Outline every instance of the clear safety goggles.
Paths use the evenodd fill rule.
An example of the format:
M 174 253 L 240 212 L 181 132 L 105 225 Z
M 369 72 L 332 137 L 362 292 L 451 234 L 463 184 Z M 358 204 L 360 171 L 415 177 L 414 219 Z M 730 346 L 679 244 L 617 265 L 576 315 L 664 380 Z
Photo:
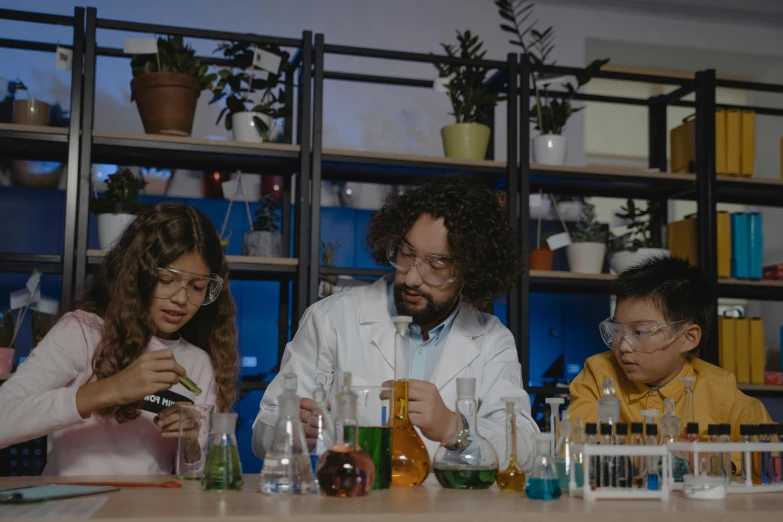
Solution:
M 672 343 L 683 333 L 684 328 L 674 333 L 676 326 L 690 322 L 688 321 L 680 321 L 664 324 L 657 324 L 653 322 L 644 322 L 624 323 L 608 318 L 598 325 L 604 343 L 611 349 L 619 349 L 620 345 L 623 340 L 635 351 L 649 353 L 667 347 Z
M 404 240 L 400 239 L 387 247 L 387 258 L 390 264 L 399 272 L 406 273 L 415 266 L 421 278 L 430 286 L 437 287 L 456 281 L 456 266 L 454 261 L 451 257 L 420 253 Z
M 154 297 L 161 299 L 169 299 L 184 289 L 189 303 L 195 306 L 203 306 L 213 303 L 220 293 L 224 280 L 214 272 L 206 276 L 202 274 L 196 274 L 169 267 L 158 267 L 157 272 L 158 282 L 154 291 Z

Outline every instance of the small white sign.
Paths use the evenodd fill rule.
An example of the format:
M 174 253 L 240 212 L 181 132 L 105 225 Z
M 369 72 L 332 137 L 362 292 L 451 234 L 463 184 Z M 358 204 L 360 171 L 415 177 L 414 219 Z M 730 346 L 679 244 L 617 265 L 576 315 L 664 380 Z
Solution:
M 12 310 L 17 310 L 26 307 L 41 300 L 40 290 L 37 290 L 32 294 L 25 289 L 21 289 L 10 293 L 9 298 L 10 306 L 8 307 Z
M 618 212 L 622 212 L 619 209 L 614 211 L 613 212 L 611 218 L 611 223 L 612 227 L 618 227 L 627 226 L 632 223 L 632 219 L 623 218 L 618 215 Z
M 571 240 L 569 232 L 562 232 L 549 237 L 546 241 L 550 249 L 554 251 L 567 246 L 571 244 Z
M 264 80 L 268 80 L 269 76 L 269 72 L 265 70 L 254 70 L 252 69 L 247 71 L 250 76 L 254 79 Z
M 254 51 L 254 56 L 253 63 L 254 67 L 267 71 L 274 74 L 278 74 L 280 65 L 282 59 L 280 55 L 275 54 L 260 48 L 256 47 Z
M 446 77 L 438 77 L 433 80 L 433 91 L 436 92 L 446 93 L 449 91 L 448 87 L 451 82 L 454 78 L 453 74 Z
M 55 64 L 56 68 L 71 71 L 72 69 L 73 51 L 70 49 L 58 46 L 57 45 L 56 52 L 56 60 Z
M 37 269 L 34 269 L 32 273 L 28 279 L 26 283 L 26 288 L 29 293 L 32 294 L 38 289 L 40 284 L 41 274 Z
M 58 313 L 59 305 L 59 301 L 56 299 L 50 298 L 42 295 L 38 303 L 30 307 L 42 313 L 45 313 L 51 315 L 55 315 Z
M 542 202 L 543 197 L 539 194 L 530 194 L 529 197 L 529 206 L 535 208 L 541 207 L 543 203 Z
M 123 41 L 123 50 L 124 54 L 158 54 L 157 39 L 153 37 L 150 38 L 125 38 Z

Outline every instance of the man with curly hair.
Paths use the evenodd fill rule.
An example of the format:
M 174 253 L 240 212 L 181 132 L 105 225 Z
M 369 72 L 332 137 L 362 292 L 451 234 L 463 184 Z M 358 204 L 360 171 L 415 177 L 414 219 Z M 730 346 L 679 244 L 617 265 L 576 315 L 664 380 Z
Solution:
M 421 434 L 431 456 L 462 422 L 453 410 L 456 403 L 456 377 L 475 377 L 479 432 L 492 443 L 501 464 L 506 457 L 505 397 L 514 397 L 518 402 L 518 458 L 527 469 L 535 456 L 533 436 L 539 430 L 530 415 L 530 403 L 521 381 L 521 370 L 512 333 L 494 316 L 484 313 L 496 299 L 513 288 L 521 267 L 519 245 L 494 192 L 475 179 L 460 177 L 444 177 L 430 180 L 404 193 L 390 195 L 382 209 L 371 218 L 367 242 L 376 263 L 393 267 L 396 271 L 368 286 L 331 296 L 307 308 L 294 339 L 287 345 L 280 372 L 266 391 L 253 430 L 253 451 L 261 459 L 273 437 L 277 416 L 277 397 L 282 390 L 282 374 L 293 373 L 298 377 L 300 396 L 311 397 L 318 373 L 326 376 L 331 403 L 339 390 L 333 385 L 337 374 L 350 371 L 354 385 L 390 385 L 394 377 L 394 327 L 391 318 L 398 315 L 410 316 L 411 372 L 409 383 L 409 418 Z M 300 416 L 310 446 L 315 442 L 316 430 L 309 423 L 313 402 L 308 398 L 301 399 Z

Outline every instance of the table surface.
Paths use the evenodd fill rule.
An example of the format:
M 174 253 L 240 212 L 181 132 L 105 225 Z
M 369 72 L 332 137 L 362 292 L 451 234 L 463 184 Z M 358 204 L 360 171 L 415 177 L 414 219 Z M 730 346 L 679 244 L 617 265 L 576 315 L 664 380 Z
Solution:
M 284 517 L 303 520 L 338 521 L 353 519 L 371 522 L 379 521 L 444 521 L 499 522 L 512 516 L 519 520 L 555 522 L 563 520 L 563 515 L 573 516 L 575 522 L 640 522 L 647 520 L 658 522 L 668 517 L 687 518 L 688 522 L 710 522 L 746 519 L 749 511 L 758 520 L 759 515 L 777 519 L 783 509 L 783 493 L 769 493 L 748 495 L 730 495 L 726 500 L 716 501 L 688 500 L 674 492 L 668 503 L 657 500 L 601 500 L 591 503 L 566 496 L 556 501 L 531 501 L 522 493 L 500 491 L 497 487 L 482 491 L 459 491 L 442 489 L 432 477 L 422 486 L 371 492 L 367 497 L 346 499 L 311 496 L 277 497 L 264 495 L 259 492 L 258 475 L 245 475 L 244 491 L 225 493 L 202 492 L 198 482 L 183 481 L 182 489 L 144 488 L 125 488 L 115 492 L 83 498 L 108 498 L 90 519 L 94 520 L 129 521 L 151 520 L 182 521 L 211 520 L 253 521 Z M 57 480 L 53 477 L 0 477 L 0 489 L 44 484 Z M 124 477 L 66 477 L 58 480 L 166 481 L 172 477 Z M 480 519 L 482 515 L 498 517 L 494 520 Z

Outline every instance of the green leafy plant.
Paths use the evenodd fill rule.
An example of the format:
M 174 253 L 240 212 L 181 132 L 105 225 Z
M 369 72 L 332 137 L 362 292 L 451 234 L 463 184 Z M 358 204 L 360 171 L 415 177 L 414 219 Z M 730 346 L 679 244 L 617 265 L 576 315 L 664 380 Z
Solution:
M 334 267 L 336 262 L 336 255 L 341 246 L 339 240 L 332 242 L 326 242 L 321 239 L 319 247 L 320 262 L 323 267 Z M 336 284 L 338 279 L 336 275 L 327 275 L 320 278 L 332 285 Z M 323 290 L 323 298 L 331 294 L 333 289 L 331 285 L 326 285 Z
M 589 200 L 584 200 L 582 211 L 577 221 L 575 230 L 571 235 L 573 243 L 585 243 L 589 242 L 600 243 L 605 243 L 607 240 L 607 233 L 603 231 L 601 225 L 597 220 L 595 205 L 589 202 Z
M 453 110 L 450 114 L 454 116 L 457 123 L 481 123 L 487 120 L 486 109 L 495 105 L 503 98 L 501 94 L 486 83 L 489 69 L 479 66 L 466 66 L 447 64 L 435 64 L 440 76 L 444 78 L 452 78 L 446 86 Z M 478 35 L 473 35 L 468 29 L 464 33 L 457 30 L 457 45 L 441 43 L 443 49 L 448 57 L 475 60 L 482 60 L 486 54 Z
M 31 314 L 31 326 L 33 341 L 35 346 L 42 340 L 53 324 L 54 316 L 43 312 L 36 311 Z
M 198 79 L 201 90 L 211 90 L 214 82 L 217 78 L 216 74 L 208 72 L 208 66 L 201 61 L 195 54 L 195 50 L 189 45 L 185 45 L 181 36 L 157 37 L 158 54 L 150 54 L 133 55 L 131 61 L 132 74 L 134 78 L 143 74 L 159 72 L 178 72 L 193 75 Z
M 537 29 L 538 19 L 531 20 L 535 6 L 535 0 L 495 0 L 499 16 L 504 20 L 500 25 L 501 30 L 514 36 L 510 43 L 521 48 L 534 68 L 556 65 L 556 61 L 549 61 L 549 56 L 554 49 L 555 35 L 554 28 L 550 26 L 542 30 Z M 573 107 L 571 102 L 581 87 L 588 83 L 594 73 L 609 62 L 609 59 L 593 60 L 585 69 L 583 73 L 575 75 L 576 85 L 567 81 L 560 83 L 560 88 L 565 92 L 549 92 L 547 83 L 541 75 L 532 74 L 532 89 L 536 97 L 536 103 L 530 108 L 530 120 L 542 134 L 561 134 L 570 116 L 584 107 Z
M 254 51 L 257 46 L 281 57 L 281 64 L 287 63 L 290 55 L 278 46 L 268 45 L 257 45 L 247 42 L 220 43 L 217 49 L 229 62 L 230 66 L 217 72 L 217 83 L 212 90 L 213 94 L 210 104 L 215 103 L 225 98 L 226 105 L 219 114 L 216 122 L 216 126 L 225 115 L 225 129 L 232 130 L 232 115 L 239 112 L 253 112 L 263 114 L 274 120 L 290 115 L 290 108 L 285 105 L 285 88 L 280 82 L 280 74 L 269 73 L 267 78 L 256 77 L 252 72 Z M 260 117 L 254 117 L 256 128 L 260 135 L 266 137 L 270 129 Z M 257 101 L 251 100 L 251 94 L 262 93 Z
M 281 208 L 280 200 L 275 197 L 271 194 L 267 194 L 260 199 L 260 204 L 255 212 L 256 218 L 253 224 L 253 231 L 258 231 L 279 232 L 281 217 L 279 212 Z
M 623 251 L 635 252 L 640 248 L 662 248 L 660 241 L 654 241 L 652 235 L 652 228 L 660 216 L 660 207 L 658 203 L 651 201 L 647 201 L 647 208 L 643 210 L 637 206 L 634 200 L 629 198 L 626 203 L 616 214 L 621 219 L 628 220 L 628 231 L 622 235 L 609 234 L 609 251 L 613 253 Z
M 102 214 L 107 213 L 116 214 L 120 213 L 137 214 L 144 210 L 147 205 L 140 202 L 140 192 L 147 184 L 145 180 L 138 178 L 128 169 L 124 169 L 109 177 L 107 184 L 107 189 L 103 197 L 94 198 L 90 200 L 89 205 L 90 211 L 96 214 Z
M 14 336 L 15 323 L 13 314 L 10 310 L 2 314 L 0 324 L 0 347 L 12 348 L 11 343 Z

